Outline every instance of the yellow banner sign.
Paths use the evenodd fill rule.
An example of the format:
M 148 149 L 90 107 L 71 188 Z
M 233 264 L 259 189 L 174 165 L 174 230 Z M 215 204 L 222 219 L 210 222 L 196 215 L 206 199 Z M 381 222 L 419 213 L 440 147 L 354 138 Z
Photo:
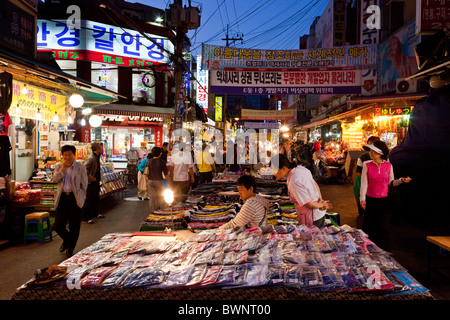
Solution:
M 36 116 L 38 109 L 41 114 L 41 121 L 54 122 L 55 111 L 58 116 L 58 123 L 67 123 L 66 114 L 66 97 L 40 88 L 13 81 L 13 98 L 9 112 L 10 116 L 14 116 L 36 120 Z M 22 92 L 25 86 L 27 92 Z
M 294 119 L 296 109 L 273 110 L 261 110 L 245 109 L 241 109 L 241 119 L 244 120 L 287 120 Z

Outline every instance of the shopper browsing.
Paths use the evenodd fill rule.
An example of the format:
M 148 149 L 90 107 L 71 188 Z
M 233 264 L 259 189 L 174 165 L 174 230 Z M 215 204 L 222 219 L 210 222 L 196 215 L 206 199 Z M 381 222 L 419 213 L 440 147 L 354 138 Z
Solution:
M 56 164 L 52 181 L 57 183 L 57 191 L 55 199 L 56 215 L 53 227 L 63 240 L 63 242 L 60 248 L 60 253 L 65 251 L 68 257 L 72 256 L 79 236 L 81 221 L 81 209 L 84 205 L 88 183 L 88 179 L 86 169 L 84 165 L 75 161 L 76 148 L 71 145 L 64 145 L 61 149 L 63 161 Z M 69 225 L 69 230 L 66 229 L 67 221 Z
M 290 162 L 288 158 L 284 154 L 280 154 L 271 158 L 271 166 L 277 170 L 274 175 L 277 180 L 287 178 L 287 186 L 290 200 L 295 206 L 299 224 L 304 224 L 308 226 L 314 225 L 320 228 L 324 227 L 325 214 L 327 209 L 332 209 L 332 204 L 328 201 L 323 201 L 319 187 L 313 178 L 311 172 L 306 168 L 302 166 L 297 166 L 296 162 Z M 278 167 L 275 168 L 276 161 L 278 161 Z
M 147 165 L 148 160 L 149 156 L 151 159 L 151 153 L 147 153 L 149 154 L 139 163 L 138 168 L 138 194 L 137 196 L 139 200 L 144 200 L 144 199 L 148 200 L 147 183 L 147 177 L 148 176 L 144 175 L 144 171 Z
M 88 184 L 85 203 L 82 212 L 82 221 L 85 223 L 93 223 L 92 219 L 95 217 L 100 218 L 104 217 L 98 211 L 98 206 L 100 190 L 101 171 L 100 170 L 100 155 L 102 152 L 102 147 L 100 143 L 96 142 L 91 144 L 92 153 L 83 165 L 87 168 L 86 169 L 88 177 Z
M 184 141 L 178 144 L 176 149 L 174 149 L 169 163 L 169 176 L 172 182 L 176 197 L 176 202 L 180 201 L 185 202 L 190 188 L 190 184 L 194 183 L 195 179 L 193 170 L 194 166 L 193 161 L 190 150 L 185 150 L 186 148 Z
M 267 214 L 266 214 L 270 204 L 268 200 L 260 196 L 255 194 L 256 182 L 252 176 L 244 175 L 237 180 L 237 186 L 240 198 L 245 202 L 236 217 L 227 223 L 218 228 L 221 230 L 233 228 L 250 227 L 256 226 L 263 227 L 267 224 Z
M 168 169 L 166 163 L 160 158 L 162 153 L 162 148 L 158 147 L 153 147 L 151 154 L 151 158 L 147 161 L 148 171 L 148 175 L 147 190 L 150 197 L 149 206 L 150 204 L 150 213 L 152 213 L 160 208 L 162 202 L 163 182 L 163 174 L 166 175 L 168 174 Z
M 363 230 L 369 235 L 372 241 L 385 250 L 390 251 L 390 230 L 389 232 L 391 216 L 390 204 L 388 198 L 389 187 L 396 187 L 403 183 L 410 183 L 411 177 L 401 178 L 394 180 L 394 173 L 392 164 L 386 161 L 390 150 L 383 141 L 379 140 L 371 144 L 364 147 L 369 153 L 371 160 L 364 162 L 361 177 L 360 202 L 361 207 L 365 210 L 363 226 Z

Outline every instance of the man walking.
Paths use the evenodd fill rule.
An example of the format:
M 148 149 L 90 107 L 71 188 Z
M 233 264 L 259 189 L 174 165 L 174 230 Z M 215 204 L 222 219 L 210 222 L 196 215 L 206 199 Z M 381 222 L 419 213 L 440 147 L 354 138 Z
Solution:
M 91 144 L 92 153 L 86 161 L 84 165 L 86 168 L 88 179 L 88 184 L 85 204 L 82 211 L 82 221 L 85 223 L 93 223 L 92 218 L 96 217 L 99 218 L 103 218 L 103 216 L 98 213 L 98 207 L 100 188 L 101 173 L 100 170 L 100 155 L 102 151 L 102 147 L 100 143 L 96 142 Z
M 61 149 L 63 161 L 56 164 L 52 181 L 57 183 L 57 193 L 55 199 L 56 214 L 55 221 L 53 226 L 55 231 L 59 234 L 63 241 L 59 252 L 66 252 L 67 257 L 72 257 L 79 235 L 81 222 L 81 209 L 84 204 L 86 196 L 86 191 L 88 184 L 88 179 L 85 166 L 75 160 L 76 148 L 71 145 L 64 145 Z M 69 230 L 66 229 L 67 221 L 69 224 Z

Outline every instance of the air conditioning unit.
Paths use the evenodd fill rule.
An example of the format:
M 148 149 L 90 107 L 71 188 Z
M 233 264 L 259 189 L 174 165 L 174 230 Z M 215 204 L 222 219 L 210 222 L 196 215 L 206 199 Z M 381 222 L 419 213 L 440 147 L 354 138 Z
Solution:
M 396 80 L 396 92 L 397 94 L 401 94 L 416 93 L 417 91 L 417 81 L 413 80 L 405 80 L 404 78 L 400 78 Z

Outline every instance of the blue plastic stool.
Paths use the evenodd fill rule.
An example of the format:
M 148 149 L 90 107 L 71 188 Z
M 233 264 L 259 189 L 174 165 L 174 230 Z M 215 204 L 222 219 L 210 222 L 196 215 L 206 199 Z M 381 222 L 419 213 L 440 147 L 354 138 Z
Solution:
M 46 237 L 49 237 L 50 240 L 52 240 L 52 231 L 50 223 L 50 217 L 48 212 L 37 212 L 35 213 L 29 214 L 25 216 L 24 244 L 26 244 L 28 240 L 39 240 L 39 244 L 43 244 Z

